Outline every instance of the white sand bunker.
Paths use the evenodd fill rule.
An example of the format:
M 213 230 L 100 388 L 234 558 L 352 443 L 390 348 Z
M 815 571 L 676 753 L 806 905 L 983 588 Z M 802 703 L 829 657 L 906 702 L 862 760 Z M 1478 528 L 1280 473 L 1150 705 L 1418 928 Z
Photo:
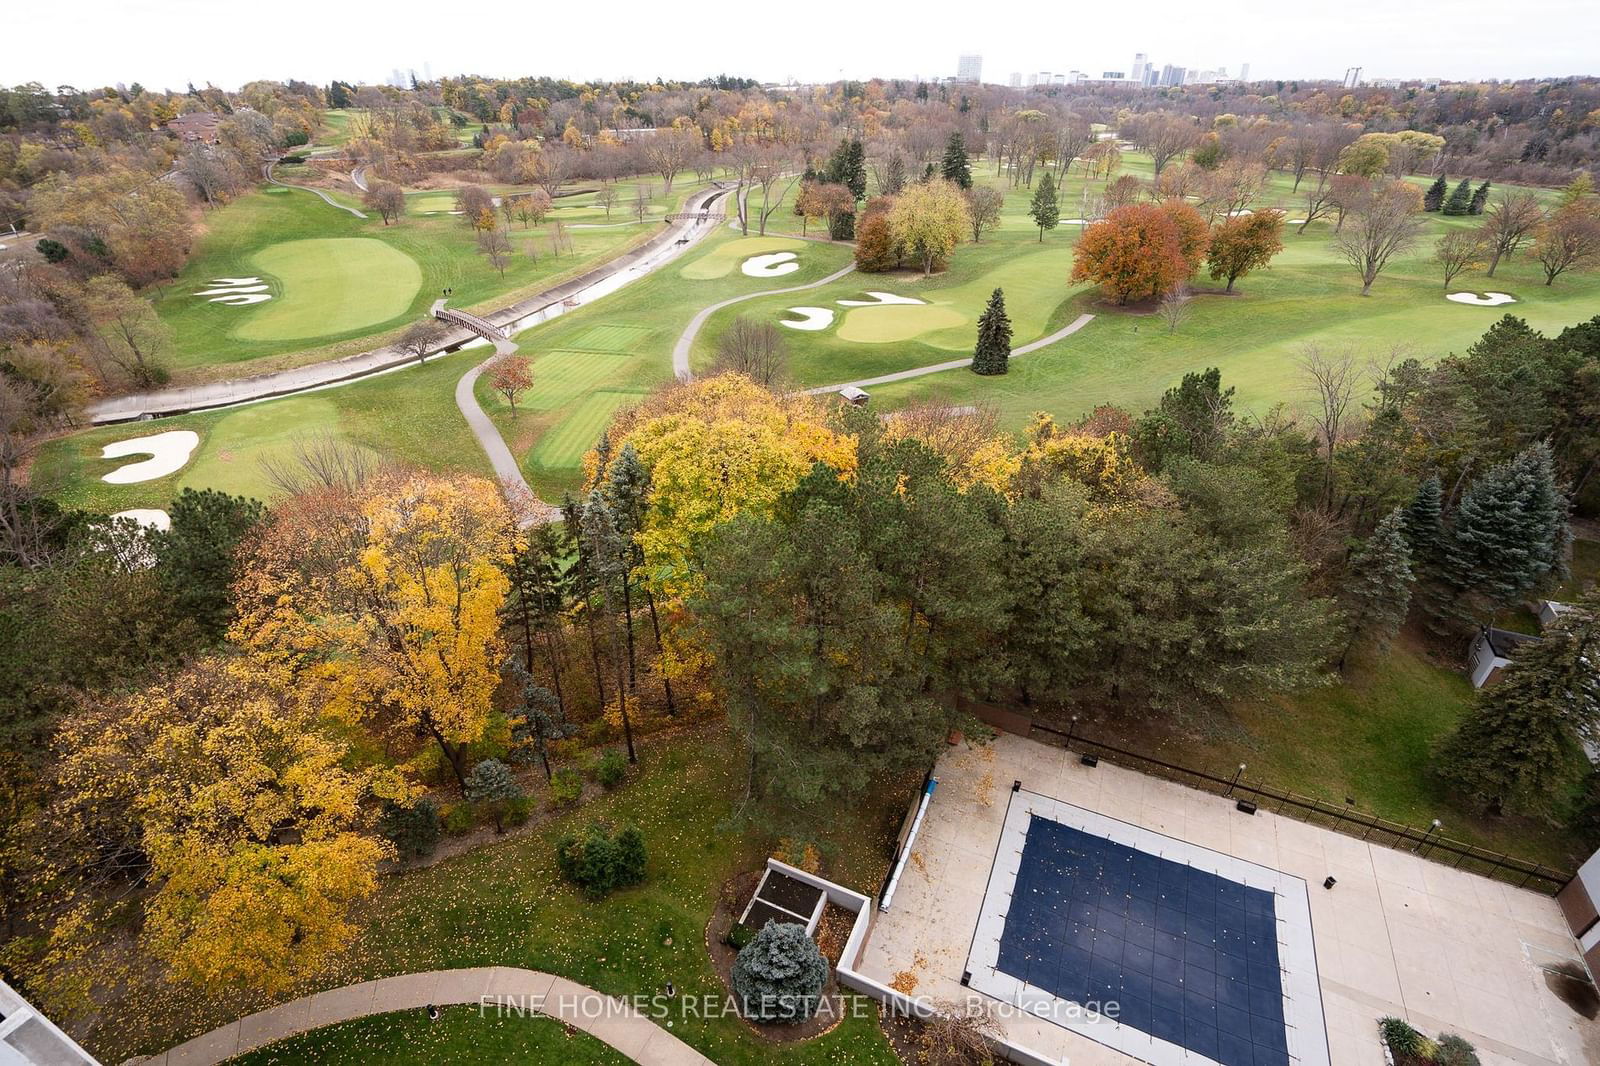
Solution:
M 1446 298 L 1453 302 L 1477 306 L 1497 306 L 1516 302 L 1515 298 L 1509 294 L 1498 292 L 1485 292 L 1481 294 L 1470 292 L 1459 292 L 1447 294 Z
M 802 316 L 799 320 L 780 319 L 779 324 L 789 328 L 807 331 L 815 331 L 827 328 L 834 321 L 834 312 L 827 308 L 805 306 L 786 309 L 788 313 Z
M 753 256 L 745 260 L 741 266 L 741 270 L 745 275 L 755 277 L 776 277 L 797 271 L 800 265 L 794 252 L 786 251 Z
M 165 510 L 148 508 L 135 508 L 114 513 L 110 517 L 129 519 L 147 528 L 162 531 L 171 530 L 171 517 Z
M 272 298 L 268 290 L 269 286 L 259 277 L 243 277 L 239 278 L 214 278 L 209 284 L 213 287 L 194 293 L 200 297 L 210 297 L 210 302 L 218 303 L 234 306 L 243 306 L 266 301 Z
M 889 305 L 920 305 L 926 302 L 918 299 L 880 291 L 867 291 L 864 295 L 872 298 L 867 300 L 837 300 L 838 305 L 849 307 L 859 307 Z
M 148 453 L 152 458 L 120 467 L 103 476 L 102 481 L 114 484 L 133 484 L 166 476 L 185 466 L 199 442 L 198 433 L 186 430 L 175 430 L 144 437 L 112 443 L 103 447 L 102 458 L 109 459 Z

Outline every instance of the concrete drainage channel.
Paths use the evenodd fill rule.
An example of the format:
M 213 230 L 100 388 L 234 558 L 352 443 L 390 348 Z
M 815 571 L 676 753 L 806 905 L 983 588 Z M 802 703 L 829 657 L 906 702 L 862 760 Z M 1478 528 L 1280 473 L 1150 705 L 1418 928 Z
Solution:
M 90 406 L 88 420 L 94 424 L 112 424 L 224 408 L 333 387 L 418 364 L 417 357 L 385 348 L 318 364 L 224 382 L 110 398 Z M 703 223 L 688 221 L 672 226 L 638 249 L 522 303 L 482 316 L 510 334 L 551 319 L 619 289 L 683 253 L 713 228 L 714 217 Z M 707 211 L 737 186 L 716 186 L 695 194 L 686 204 L 686 213 Z M 429 357 L 461 350 L 480 338 L 464 330 L 452 335 Z

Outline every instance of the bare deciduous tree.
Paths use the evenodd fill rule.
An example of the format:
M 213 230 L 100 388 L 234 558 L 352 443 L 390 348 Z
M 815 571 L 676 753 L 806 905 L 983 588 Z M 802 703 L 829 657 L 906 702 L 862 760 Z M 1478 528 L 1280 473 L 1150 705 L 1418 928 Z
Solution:
M 739 315 L 719 339 L 713 371 L 717 373 L 732 372 L 743 374 L 767 388 L 772 388 L 786 378 L 788 351 L 786 342 L 776 325 Z
M 1482 231 L 1491 257 L 1485 276 L 1492 278 L 1502 258 L 1511 258 L 1525 241 L 1535 232 L 1544 219 L 1544 212 L 1533 192 L 1528 190 L 1503 191 L 1486 211 Z
M 297 436 L 291 441 L 288 455 L 273 452 L 261 458 L 260 467 L 268 482 L 287 496 L 296 496 L 312 490 L 327 489 L 348 493 L 353 492 L 382 469 L 382 465 L 369 450 L 358 447 L 325 431 L 309 436 Z
M 979 185 L 967 191 L 967 198 L 974 243 L 980 242 L 983 231 L 993 229 L 999 225 L 1005 195 L 999 190 L 989 186 Z
M 403 216 L 405 208 L 405 196 L 403 190 L 398 184 L 382 181 L 372 181 L 363 195 L 363 206 L 379 214 L 386 226 Z
M 1424 228 L 1425 222 L 1420 212 L 1420 194 L 1415 187 L 1399 181 L 1384 181 L 1369 182 L 1347 206 L 1347 223 L 1336 236 L 1335 243 L 1343 257 L 1357 269 L 1363 280 L 1362 296 L 1369 295 L 1372 284 L 1393 256 L 1413 245 Z
M 1468 270 L 1482 266 L 1484 247 L 1481 237 L 1478 233 L 1459 230 L 1453 230 L 1443 236 L 1436 245 L 1433 258 L 1442 268 L 1444 288 L 1448 289 L 1455 277 Z
M 1189 315 L 1193 297 L 1187 284 L 1179 284 L 1162 296 L 1159 306 L 1159 312 L 1170 333 L 1176 332 Z
M 436 319 L 430 317 L 413 323 L 407 327 L 395 344 L 397 350 L 422 362 L 428 354 L 441 348 L 449 331 L 443 323 Z
M 1299 362 L 1307 381 L 1307 389 L 1314 395 L 1310 417 L 1316 429 L 1324 460 L 1322 502 L 1324 507 L 1330 506 L 1335 482 L 1334 473 L 1335 451 L 1347 432 L 1349 415 L 1363 377 L 1357 360 L 1351 352 L 1329 353 L 1314 343 L 1304 346 Z

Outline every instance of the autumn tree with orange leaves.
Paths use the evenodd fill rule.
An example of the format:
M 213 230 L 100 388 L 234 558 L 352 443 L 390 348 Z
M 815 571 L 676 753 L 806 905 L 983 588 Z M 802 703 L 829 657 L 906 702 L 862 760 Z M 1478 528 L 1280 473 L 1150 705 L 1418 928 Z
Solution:
M 1184 212 L 1195 213 L 1184 204 L 1171 209 L 1165 205 L 1135 204 L 1114 209 L 1105 219 L 1088 227 L 1075 249 L 1071 280 L 1098 282 L 1105 296 L 1121 305 L 1138 300 L 1158 297 L 1193 274 L 1201 238 L 1196 242 Z

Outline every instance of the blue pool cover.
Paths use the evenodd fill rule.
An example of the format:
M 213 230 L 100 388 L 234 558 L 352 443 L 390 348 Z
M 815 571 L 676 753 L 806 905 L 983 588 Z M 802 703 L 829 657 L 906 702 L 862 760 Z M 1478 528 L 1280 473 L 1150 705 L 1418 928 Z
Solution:
M 1031 819 L 999 947 L 997 969 L 1066 1001 L 1096 1007 L 1117 1003 L 1117 1021 L 1228 1066 L 1289 1066 L 1273 894 L 1036 816 Z

